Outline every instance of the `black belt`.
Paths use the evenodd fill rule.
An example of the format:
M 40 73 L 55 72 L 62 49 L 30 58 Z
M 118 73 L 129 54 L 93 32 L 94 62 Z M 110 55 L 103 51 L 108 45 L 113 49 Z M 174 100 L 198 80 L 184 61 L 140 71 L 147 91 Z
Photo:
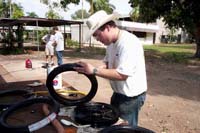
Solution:
M 130 97 L 128 97 L 134 99 L 142 95 L 146 95 L 146 91 L 136 96 Z
M 126 95 L 114 92 L 115 95 L 117 96 L 118 95 L 122 97 L 126 97 L 126 99 L 135 99 L 140 96 L 142 95 L 146 95 L 146 91 L 136 96 L 130 97 L 126 96 Z

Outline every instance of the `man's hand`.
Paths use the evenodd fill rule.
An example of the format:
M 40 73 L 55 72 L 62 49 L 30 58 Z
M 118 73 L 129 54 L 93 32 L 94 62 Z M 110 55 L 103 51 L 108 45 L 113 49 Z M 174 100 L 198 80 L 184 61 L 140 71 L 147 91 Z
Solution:
M 57 45 L 56 41 L 51 45 L 55 47 Z
M 80 61 L 81 62 L 76 63 L 81 66 L 79 67 L 74 67 L 74 69 L 78 72 L 90 75 L 93 74 L 93 71 L 95 67 L 92 65 L 88 63 Z

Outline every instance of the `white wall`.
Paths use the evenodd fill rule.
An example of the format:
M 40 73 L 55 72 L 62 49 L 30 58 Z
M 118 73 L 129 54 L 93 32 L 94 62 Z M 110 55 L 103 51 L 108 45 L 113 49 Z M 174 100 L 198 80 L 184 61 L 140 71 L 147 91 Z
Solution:
M 144 25 L 142 24 L 141 23 L 139 28 L 138 26 L 137 31 L 141 31 L 142 32 L 146 31 L 147 32 L 147 36 L 144 38 L 139 38 L 142 42 L 143 44 L 152 45 L 153 43 L 153 35 L 157 29 L 158 27 L 154 25 L 145 25 L 145 27 L 140 27 L 142 26 Z M 86 41 L 85 40 L 86 35 L 88 31 L 88 28 L 84 23 L 83 28 L 83 43 L 86 44 L 90 44 L 90 41 L 92 45 L 93 44 L 97 45 L 102 46 L 103 44 L 97 41 L 96 41 L 92 36 L 90 40 Z M 71 34 L 72 40 L 79 41 L 79 26 L 77 25 L 72 25 L 71 28 Z M 133 23 L 129 22 L 127 26 L 125 25 L 121 26 L 125 29 L 128 29 L 134 31 L 135 28 L 133 28 L 135 25 L 135 23 Z M 132 27 L 130 29 L 130 26 L 134 26 Z M 118 24 L 120 24 L 119 22 Z M 132 24 L 134 25 L 131 25 Z
M 147 34 L 146 38 L 138 38 L 141 40 L 142 44 L 147 45 L 152 45 L 153 43 L 153 33 L 147 33 Z

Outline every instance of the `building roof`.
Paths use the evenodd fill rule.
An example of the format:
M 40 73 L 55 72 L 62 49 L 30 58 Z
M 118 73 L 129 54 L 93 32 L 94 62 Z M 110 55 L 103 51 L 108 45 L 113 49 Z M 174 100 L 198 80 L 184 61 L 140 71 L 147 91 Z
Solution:
M 58 26 L 65 25 L 72 25 L 83 24 L 83 22 L 82 21 L 68 20 L 54 19 L 38 18 L 27 17 L 23 17 L 18 19 L 2 18 L 0 20 L 0 26 L 3 27 L 16 26 L 18 25 L 31 26 L 48 27 Z
M 118 26 L 123 28 L 124 29 L 128 30 L 129 31 L 134 31 L 145 32 L 149 32 L 154 33 L 158 31 L 159 30 L 159 26 L 156 24 L 152 24 L 140 23 L 136 22 L 122 21 L 116 21 L 116 22 Z

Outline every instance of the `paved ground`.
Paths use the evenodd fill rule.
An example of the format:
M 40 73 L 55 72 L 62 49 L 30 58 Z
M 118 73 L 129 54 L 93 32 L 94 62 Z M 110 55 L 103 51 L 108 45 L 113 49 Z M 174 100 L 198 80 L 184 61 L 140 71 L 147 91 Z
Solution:
M 0 55 L 0 63 L 1 61 L 0 68 L 0 83 L 1 89 L 5 90 L 6 89 L 30 89 L 34 91 L 37 91 L 46 90 L 45 81 L 46 83 L 47 73 L 47 69 L 42 68 L 42 67 L 44 63 L 44 55 L 35 55 L 31 54 L 33 55 L 21 55 L 23 56 L 16 55 L 18 56 L 12 55 L 6 56 Z M 111 89 L 107 89 L 110 88 L 105 86 L 109 86 L 108 82 L 104 79 L 100 78 L 98 78 L 98 83 L 99 85 L 103 84 L 104 86 L 105 87 L 100 90 L 104 93 L 108 95 L 102 95 L 102 93 L 97 93 L 97 94 L 93 99 L 94 101 L 101 102 L 109 103 L 109 98 L 108 96 L 112 93 Z M 54 133 L 56 132 L 54 128 L 53 127 L 48 125 L 48 126 L 36 131 L 36 133 L 43 133 L 48 131 L 48 133 Z M 32 62 L 32 69 L 29 69 L 25 68 L 25 60 L 27 59 L 30 58 Z M 77 84 L 84 85 L 83 82 L 85 82 L 81 79 L 76 79 L 71 76 L 69 76 L 69 74 L 66 75 L 76 82 L 73 84 Z M 29 84 L 35 83 L 33 82 L 38 82 L 43 83 L 43 85 L 38 87 L 30 87 Z M 66 63 L 73 63 L 79 60 L 80 59 L 73 59 L 73 60 L 65 58 L 64 61 Z M 72 131 L 76 130 L 72 127 L 67 127 L 66 130 L 73 130 L 70 132 L 75 133 Z M 29 113 L 29 117 L 31 118 L 32 117 Z M 61 120 L 61 117 L 57 118 Z M 25 117 L 27 116 L 21 116 L 23 117 L 21 118 Z M 91 61 L 94 62 L 94 60 Z M 35 116 L 34 119 L 36 119 Z
M 44 64 L 44 60 L 42 55 L 35 55 L 33 58 L 33 55 L 23 55 L 23 57 L 19 58 L 14 57 L 16 56 L 9 56 L 8 58 L 5 56 L 0 55 L 0 62 L 1 60 L 0 69 L 1 67 L 0 72 L 1 76 L 0 77 L 0 83 L 10 83 L 15 82 L 30 81 L 34 82 L 38 80 L 38 82 L 42 82 L 45 84 L 47 76 L 47 69 L 42 68 L 43 64 Z M 111 89 L 107 89 L 109 88 L 109 84 L 108 81 L 102 78 L 98 78 L 99 89 L 100 88 L 101 88 L 101 92 L 103 92 L 109 95 L 110 94 L 111 96 L 112 91 Z M 105 102 L 109 102 L 109 97 L 106 97 L 100 93 L 97 93 L 93 100 L 98 101 Z M 29 69 L 25 68 L 25 60 L 29 58 L 31 58 L 32 64 L 32 69 Z M 73 63 L 77 61 L 79 61 L 79 59 L 69 59 L 65 58 L 64 61 L 66 63 Z M 97 63 L 97 64 L 101 62 L 94 60 L 88 60 L 88 61 Z M 84 85 L 81 81 L 77 81 L 77 84 Z M 105 86 L 101 87 L 102 83 Z

